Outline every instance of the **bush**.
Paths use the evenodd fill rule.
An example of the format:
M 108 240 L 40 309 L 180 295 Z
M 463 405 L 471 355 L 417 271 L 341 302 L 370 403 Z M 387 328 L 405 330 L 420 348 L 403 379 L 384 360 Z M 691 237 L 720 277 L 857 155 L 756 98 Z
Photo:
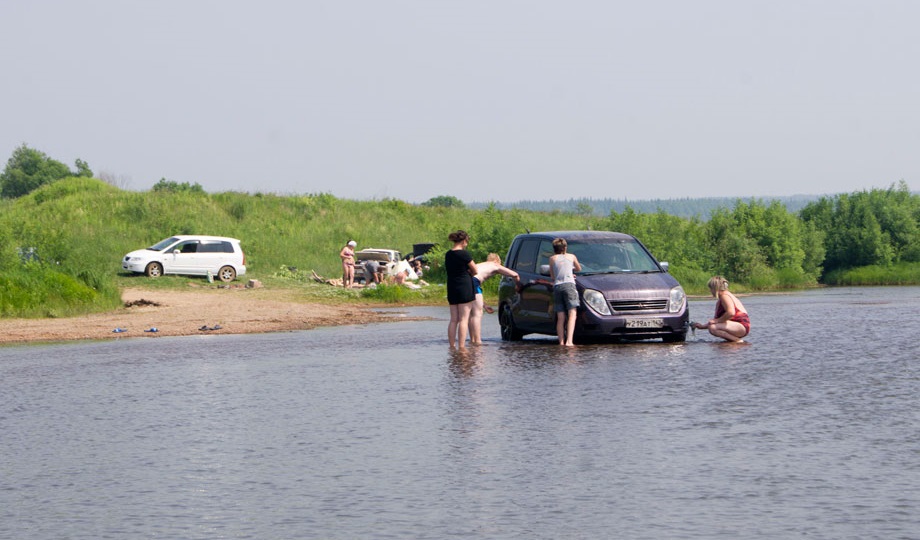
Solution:
M 121 304 L 120 293 L 113 287 L 106 287 L 101 290 L 94 289 L 70 275 L 43 266 L 39 263 L 27 263 L 0 276 L 0 314 L 7 317 L 58 317 L 74 315 L 86 312 L 89 305 L 98 309 L 113 309 Z
M 204 194 L 205 192 L 202 186 L 198 183 L 191 184 L 188 182 L 184 182 L 180 183 L 162 178 L 152 187 L 152 191 L 157 192 L 170 192 L 174 193 L 185 192 Z
M 709 273 L 699 269 L 670 265 L 669 272 L 682 286 L 687 294 L 704 295 L 709 295 L 708 282 L 712 275 Z
M 840 269 L 829 272 L 825 277 L 824 282 L 830 285 L 847 286 L 890 285 L 915 285 L 920 284 L 920 263 L 901 263 L 887 266 L 874 265 L 851 269 Z

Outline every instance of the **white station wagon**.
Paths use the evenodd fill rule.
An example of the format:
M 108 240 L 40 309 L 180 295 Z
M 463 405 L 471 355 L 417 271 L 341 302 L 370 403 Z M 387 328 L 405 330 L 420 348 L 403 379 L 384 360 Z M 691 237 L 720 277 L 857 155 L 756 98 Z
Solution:
M 194 236 L 178 235 L 163 240 L 148 248 L 131 252 L 124 256 L 121 267 L 125 270 L 136 273 L 143 273 L 150 277 L 158 277 L 165 274 L 201 275 L 215 275 L 220 281 L 229 282 L 246 273 L 245 258 L 238 239 L 212 236 Z

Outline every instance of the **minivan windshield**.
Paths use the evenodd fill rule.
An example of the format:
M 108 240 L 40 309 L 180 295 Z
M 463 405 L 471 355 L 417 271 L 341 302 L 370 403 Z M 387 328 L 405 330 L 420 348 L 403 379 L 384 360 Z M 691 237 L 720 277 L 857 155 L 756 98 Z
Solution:
M 661 270 L 656 262 L 642 246 L 634 240 L 629 239 L 619 240 L 603 239 L 603 240 L 584 242 L 568 242 L 568 252 L 576 256 L 583 269 L 577 275 L 603 274 L 608 273 L 625 273 L 660 272 Z
M 171 237 L 161 241 L 154 245 L 146 249 L 156 251 L 161 251 L 178 241 L 179 239 L 175 237 Z

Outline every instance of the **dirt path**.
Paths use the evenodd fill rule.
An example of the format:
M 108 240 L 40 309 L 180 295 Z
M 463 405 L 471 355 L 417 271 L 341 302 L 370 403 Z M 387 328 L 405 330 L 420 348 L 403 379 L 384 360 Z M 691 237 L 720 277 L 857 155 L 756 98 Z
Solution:
M 390 320 L 394 317 L 375 312 L 371 309 L 347 305 L 332 305 L 298 302 L 291 291 L 263 289 L 194 289 L 186 291 L 166 290 L 126 289 L 121 297 L 127 306 L 112 312 L 69 318 L 47 319 L 0 319 L 0 343 L 11 343 L 140 337 L 176 336 L 209 333 L 226 333 L 237 334 L 303 330 L 323 326 L 361 324 Z M 127 329 L 122 333 L 112 332 L 117 328 Z M 221 329 L 201 330 L 203 326 Z M 155 327 L 157 332 L 144 332 Z

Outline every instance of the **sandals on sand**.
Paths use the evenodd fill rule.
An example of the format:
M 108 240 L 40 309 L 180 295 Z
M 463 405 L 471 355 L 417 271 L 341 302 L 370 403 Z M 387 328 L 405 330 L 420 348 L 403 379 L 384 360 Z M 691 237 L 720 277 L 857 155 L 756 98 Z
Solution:
M 201 326 L 198 331 L 209 331 L 218 330 L 222 329 L 222 326 L 218 324 L 219 325 L 214 325 L 213 327 L 209 327 L 206 325 Z

